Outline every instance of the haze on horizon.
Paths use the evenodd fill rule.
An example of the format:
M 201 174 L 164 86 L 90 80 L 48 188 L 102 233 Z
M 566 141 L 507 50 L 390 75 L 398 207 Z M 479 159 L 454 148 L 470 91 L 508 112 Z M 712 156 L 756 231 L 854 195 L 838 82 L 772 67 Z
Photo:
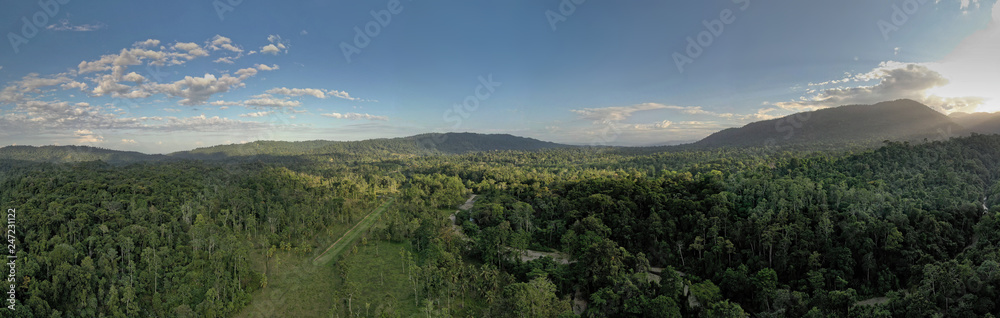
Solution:
M 504 133 L 569 144 L 647 145 L 696 140 L 722 129 L 802 111 L 851 104 L 868 104 L 907 97 L 944 112 L 1000 111 L 1000 93 L 995 76 L 1000 73 L 1000 3 L 987 0 L 937 0 L 819 2 L 734 0 L 711 3 L 691 2 L 636 1 L 627 3 L 565 0 L 491 2 L 378 0 L 343 3 L 267 3 L 218 0 L 208 1 L 94 3 L 52 1 L 7 3 L 0 14 L 0 29 L 7 40 L 0 47 L 0 146 L 74 144 L 158 154 L 206 146 L 262 140 L 356 140 L 444 132 Z

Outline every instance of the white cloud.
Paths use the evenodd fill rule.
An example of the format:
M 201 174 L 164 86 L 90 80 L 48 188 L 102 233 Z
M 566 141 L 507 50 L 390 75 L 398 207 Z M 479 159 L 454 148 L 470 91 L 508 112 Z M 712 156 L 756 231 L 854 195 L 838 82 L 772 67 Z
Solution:
M 218 101 L 212 101 L 214 102 L 210 102 L 209 105 L 218 106 L 233 106 L 240 105 L 242 104 L 238 102 Z
M 980 0 L 961 0 L 961 4 L 960 8 L 962 9 L 966 9 L 970 7 L 970 4 L 975 4 L 973 5 L 977 8 L 979 8 L 980 4 Z
M 359 120 L 363 119 L 367 120 L 371 120 L 388 121 L 388 117 L 384 116 L 379 116 L 363 113 L 339 113 L 333 112 L 335 113 L 321 114 L 322 116 L 339 119 L 355 120 Z
M 298 101 L 294 101 L 285 99 L 281 99 L 275 98 L 267 94 L 263 94 L 261 95 L 253 96 L 253 99 L 247 100 L 242 103 L 247 106 L 258 107 L 297 107 L 302 104 Z
M 873 104 L 885 101 L 901 99 L 912 99 L 945 112 L 974 109 L 983 102 L 983 98 L 974 96 L 954 97 L 943 97 L 928 93 L 930 90 L 948 85 L 951 81 L 924 64 L 908 64 L 890 61 L 884 63 L 870 72 L 859 74 L 840 80 L 827 82 L 831 83 L 862 82 L 879 81 L 875 84 L 868 85 L 828 88 L 817 91 L 813 90 L 806 91 L 806 95 L 792 101 L 772 103 L 767 103 L 786 110 L 803 111 L 846 105 L 863 104 Z
M 668 120 L 664 120 L 656 123 L 646 124 L 637 124 L 633 127 L 638 130 L 646 130 L 665 129 L 671 127 L 674 123 Z
M 217 35 L 210 40 L 210 47 L 213 51 L 222 50 L 227 50 L 232 52 L 241 53 L 243 52 L 243 49 L 236 46 L 232 44 L 232 40 L 230 38 L 219 35 Z
M 243 68 L 234 73 L 242 78 L 246 78 L 254 76 L 258 73 L 257 69 L 251 68 Z
M 186 51 L 190 55 L 189 60 L 195 57 L 201 57 L 209 55 L 207 51 L 197 44 L 192 42 L 185 43 L 183 42 L 179 42 L 174 44 L 173 48 L 176 50 L 181 50 Z
M 160 40 L 154 39 L 147 39 L 147 40 L 133 43 L 133 47 L 142 48 L 147 48 L 156 47 L 160 45 Z
M 263 64 L 256 64 L 255 66 L 258 70 L 265 71 L 269 71 L 278 70 L 279 68 L 279 66 L 275 64 L 271 66 L 270 66 Z
M 269 54 L 276 55 L 282 52 L 287 53 L 288 46 L 288 42 L 284 40 L 278 35 L 269 35 L 267 39 L 271 43 L 260 48 L 260 53 L 265 54 Z M 252 50 L 250 54 L 254 53 Z
M 66 73 L 62 73 L 43 77 L 36 73 L 29 73 L 20 80 L 12 82 L 0 92 L 0 103 L 18 103 L 27 100 L 29 94 L 42 94 L 47 87 L 56 86 L 63 86 L 63 89 L 78 88 L 80 84 L 76 84 Z
M 1000 33 L 1000 1 L 996 1 L 991 9 L 991 15 L 992 21 L 982 29 L 965 38 L 946 56 L 942 60 L 932 63 L 925 63 L 926 66 L 936 71 L 949 81 L 948 85 L 930 89 L 927 93 L 949 99 L 962 99 L 969 96 L 981 97 L 983 101 L 976 111 L 1000 111 L 1000 89 L 997 89 L 997 74 L 1000 74 Z
M 168 131 L 193 131 L 197 132 L 220 131 L 247 131 L 264 129 L 270 127 L 270 124 L 235 120 L 216 116 L 212 117 L 207 117 L 203 115 L 185 118 L 166 117 L 163 123 L 149 126 L 148 129 L 152 129 Z
M 103 141 L 103 137 L 99 135 L 94 134 L 91 130 L 78 130 L 73 133 L 77 139 L 76 140 L 77 143 L 98 143 Z
M 278 48 L 278 47 L 273 44 L 269 44 L 261 48 L 260 52 L 265 54 L 269 54 L 276 55 L 281 52 Z
M 123 80 L 131 82 L 141 83 L 145 81 L 145 77 L 134 72 L 131 72 L 123 77 Z
M 291 96 L 302 96 L 306 95 L 311 96 L 318 98 L 323 99 L 327 98 L 326 92 L 320 89 L 304 88 L 288 88 L 282 87 L 280 88 L 275 88 L 267 90 L 266 93 L 271 94 L 275 94 Z
M 182 98 L 179 104 L 186 105 L 200 105 L 205 103 L 213 94 L 224 93 L 235 87 L 242 87 L 246 85 L 242 81 L 256 74 L 256 69 L 245 69 L 236 73 L 240 77 L 235 77 L 225 74 L 218 78 L 211 74 L 205 74 L 204 77 L 195 77 L 187 76 L 183 79 L 169 84 L 158 84 L 154 86 L 157 92 L 163 93 L 169 96 Z M 247 71 L 243 72 L 245 70 L 249 70 L 253 72 Z
M 347 92 L 334 90 L 329 90 L 325 92 L 329 95 L 336 97 L 353 101 L 360 101 L 360 99 L 358 98 L 351 97 Z M 377 101 L 375 100 L 364 100 L 367 101 Z
M 137 142 L 133 139 L 121 139 L 121 143 L 126 144 L 137 144 Z
M 262 117 L 267 116 L 274 113 L 274 111 L 262 111 L 260 112 L 251 113 L 243 114 L 239 115 L 239 117 L 252 117 L 250 118 Z
M 664 105 L 655 103 L 644 103 L 630 106 L 620 106 L 600 108 L 587 108 L 576 110 L 572 110 L 570 111 L 581 116 L 581 118 L 591 120 L 597 123 L 612 121 L 621 121 L 630 117 L 633 113 L 637 112 L 668 108 Z
M 48 25 L 46 29 L 54 31 L 68 31 L 83 32 L 96 31 L 105 28 L 106 26 L 105 24 L 100 22 L 92 24 L 74 25 L 70 24 L 69 20 L 63 19 L 57 24 Z
M 814 86 L 845 85 L 840 87 L 822 89 L 818 91 L 807 91 L 797 100 L 770 104 L 786 109 L 798 111 L 851 104 L 869 104 L 905 98 L 918 101 L 943 112 L 964 111 L 1000 111 L 1000 92 L 996 85 L 996 77 L 1000 72 L 1000 0 L 993 5 L 991 13 L 992 21 L 982 29 L 965 38 L 943 59 L 935 62 L 919 63 L 884 62 L 870 72 L 852 75 L 848 74 L 843 78 L 810 85 Z M 979 8 L 980 0 L 962 0 L 961 9 Z M 898 54 L 901 50 L 897 48 L 893 51 Z

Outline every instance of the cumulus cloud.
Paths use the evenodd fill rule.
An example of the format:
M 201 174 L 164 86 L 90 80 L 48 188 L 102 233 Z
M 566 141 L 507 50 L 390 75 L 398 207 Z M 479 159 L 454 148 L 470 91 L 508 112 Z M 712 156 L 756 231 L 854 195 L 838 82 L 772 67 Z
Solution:
M 234 77 L 228 74 L 217 77 L 212 74 L 205 74 L 204 77 L 195 77 L 187 76 L 183 79 L 169 84 L 158 84 L 154 86 L 157 92 L 163 93 L 171 97 L 176 97 L 181 98 L 180 104 L 189 106 L 204 104 L 212 95 L 227 92 L 236 87 L 242 87 L 246 85 L 242 81 L 256 74 L 256 69 L 245 69 L 239 71 L 250 70 L 253 72 L 237 72 L 238 77 Z
M 243 57 L 243 48 L 233 44 L 232 39 L 219 35 L 217 35 L 208 41 L 207 47 L 214 52 L 219 51 L 234 53 L 237 55 L 231 56 L 225 56 L 217 58 L 214 62 L 219 63 L 234 64 L 237 59 Z
M 186 51 L 189 56 L 187 59 L 192 59 L 195 57 L 202 57 L 207 56 L 210 54 L 199 45 L 195 43 L 190 42 L 186 43 L 182 42 L 174 43 L 173 49 L 180 51 Z
M 264 129 L 270 127 L 270 124 L 246 121 L 234 120 L 217 116 L 211 117 L 201 115 L 197 116 L 184 118 L 170 117 L 166 117 L 162 123 L 151 125 L 147 128 L 150 129 L 169 131 L 189 131 L 202 132 L 225 131 L 247 131 Z
M 145 81 L 145 77 L 134 72 L 131 72 L 123 77 L 123 80 L 131 82 L 141 83 Z
M 279 66 L 275 64 L 271 66 L 266 65 L 262 64 L 256 64 L 255 66 L 258 70 L 263 71 L 269 71 L 278 70 L 279 68 Z
M 950 81 L 938 72 L 933 70 L 926 65 L 913 63 L 909 64 L 889 61 L 881 63 L 878 67 L 869 72 L 854 75 L 843 79 L 825 82 L 827 84 L 859 83 L 852 86 L 843 86 L 817 90 L 813 89 L 807 90 L 806 95 L 792 101 L 769 103 L 782 109 L 794 111 L 804 111 L 845 105 L 862 104 L 872 104 L 889 100 L 910 99 L 918 101 L 938 109 L 943 112 L 974 109 L 983 102 L 983 98 L 971 96 L 961 97 L 944 97 L 928 94 L 929 90 L 948 85 Z M 868 82 L 878 82 L 870 85 L 860 84 Z
M 77 139 L 76 140 L 77 143 L 98 143 L 103 141 L 103 137 L 99 135 L 94 134 L 91 130 L 78 130 L 73 133 Z
M 671 127 L 674 123 L 668 120 L 662 120 L 664 121 L 648 124 L 637 124 L 633 126 L 635 129 L 642 130 L 665 129 Z
M 714 117 L 739 121 L 756 120 L 760 120 L 774 118 L 767 114 L 775 109 L 763 109 L 751 114 L 744 114 L 724 113 L 708 111 L 699 106 L 685 106 L 667 105 L 656 103 L 643 103 L 629 106 L 619 106 L 600 108 L 587 108 L 570 111 L 579 115 L 581 119 L 591 120 L 595 123 L 620 122 L 629 118 L 635 113 L 644 111 L 659 110 L 668 110 L 677 111 L 683 114 L 690 115 L 697 115 Z
M 260 111 L 262 112 L 258 112 L 243 114 L 239 115 L 239 117 L 252 117 L 250 118 L 262 117 L 267 116 L 274 113 L 274 111 Z
M 133 47 L 142 48 L 147 48 L 156 47 L 160 45 L 160 40 L 154 39 L 147 39 L 147 40 L 133 43 Z
M 365 113 L 339 113 L 333 112 L 335 113 L 321 114 L 322 116 L 339 119 L 356 120 L 369 120 L 388 121 L 388 117 L 384 116 L 378 116 Z
M 630 106 L 620 106 L 600 108 L 587 108 L 570 111 L 577 114 L 583 119 L 593 120 L 596 123 L 612 121 L 621 121 L 629 118 L 632 114 L 637 112 L 668 108 L 664 105 L 655 103 L 644 103 Z
M 210 48 L 214 51 L 225 50 L 238 53 L 242 53 L 243 49 L 232 44 L 232 40 L 230 38 L 219 35 L 217 35 L 211 39 L 209 48 Z
M 0 103 L 18 103 L 27 100 L 29 94 L 42 94 L 44 89 L 54 86 L 63 86 L 63 89 L 78 88 L 80 84 L 73 84 L 76 82 L 65 73 L 63 73 L 47 76 L 42 76 L 37 73 L 29 73 L 20 80 L 12 82 L 2 90 L 0 90 Z
M 96 31 L 105 28 L 106 26 L 105 24 L 100 22 L 92 24 L 72 25 L 68 20 L 64 19 L 57 24 L 48 25 L 46 29 L 54 31 L 64 31 L 85 32 Z
M 301 105 L 300 101 L 295 101 L 284 99 L 275 98 L 268 94 L 260 94 L 262 95 L 257 95 L 250 99 L 243 102 L 244 106 L 257 107 L 297 107 Z
M 288 88 L 283 87 L 279 88 L 274 88 L 266 91 L 266 93 L 271 94 L 276 94 L 292 96 L 302 96 L 306 95 L 311 96 L 322 99 L 327 98 L 325 91 L 320 89 L 304 88 L 305 89 L 295 88 Z
M 352 97 L 349 93 L 343 91 L 308 88 L 291 88 L 281 87 L 279 88 L 273 88 L 266 91 L 267 94 L 283 95 L 290 96 L 311 96 L 316 98 L 325 99 L 329 97 L 335 97 L 353 101 L 363 101 L 359 98 Z
M 273 128 L 272 124 L 201 115 L 193 117 L 143 117 L 131 115 L 129 109 L 150 105 L 133 99 L 145 99 L 157 94 L 180 99 L 179 105 L 203 105 L 214 96 L 244 86 L 244 81 L 263 71 L 277 70 L 279 66 L 259 64 L 229 73 L 186 76 L 180 80 L 163 82 L 161 78 L 169 73 L 159 70 L 163 67 L 183 64 L 195 58 L 219 54 L 228 54 L 231 59 L 238 58 L 242 49 L 227 38 L 217 36 L 200 45 L 192 42 L 177 42 L 161 47 L 161 40 L 149 39 L 137 42 L 113 54 L 103 55 L 96 59 L 79 62 L 69 72 L 46 75 L 31 73 L 17 80 L 4 83 L 0 92 L 0 128 L 0 136 L 32 136 L 28 139 L 64 143 L 103 143 L 111 141 L 125 145 L 135 144 L 135 140 L 126 135 L 141 131 L 216 132 L 240 133 Z M 252 107 L 296 107 L 300 102 L 269 96 L 256 96 L 250 100 L 239 102 L 219 102 L 220 106 L 236 104 Z M 62 101 L 58 90 L 72 90 L 87 92 L 86 96 L 67 95 L 69 99 L 108 96 L 116 99 L 95 104 L 78 101 Z M 270 112 L 264 111 L 244 115 L 248 117 L 261 116 Z M 286 44 L 276 40 L 275 47 L 287 48 Z M 161 109 L 163 100 L 151 101 Z M 137 66 L 146 66 L 145 70 L 128 70 Z M 181 111 L 167 107 L 166 112 Z
M 269 44 L 261 48 L 260 52 L 266 54 L 276 55 L 282 51 L 279 48 L 273 44 Z
M 260 53 L 266 54 L 277 55 L 282 52 L 287 53 L 288 46 L 288 42 L 284 40 L 278 35 L 269 35 L 267 39 L 271 43 L 260 48 Z

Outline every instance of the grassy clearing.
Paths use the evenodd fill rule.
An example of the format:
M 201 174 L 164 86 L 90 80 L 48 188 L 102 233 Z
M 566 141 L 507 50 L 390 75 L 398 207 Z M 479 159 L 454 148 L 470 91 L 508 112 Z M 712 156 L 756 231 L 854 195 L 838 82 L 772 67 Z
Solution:
M 385 241 L 371 242 L 367 244 L 357 244 L 357 249 L 343 254 L 341 259 L 332 267 L 347 266 L 346 277 L 338 269 L 336 277 L 337 287 L 331 299 L 337 300 L 328 316 L 339 317 L 349 317 L 352 310 L 355 315 L 360 313 L 362 317 L 380 317 L 384 314 L 390 317 L 398 315 L 402 317 L 428 317 L 423 303 L 418 303 L 408 271 L 408 266 L 401 251 L 413 252 L 411 244 Z M 452 304 L 452 317 L 475 317 L 482 316 L 482 312 L 487 305 L 483 299 L 457 297 Z M 429 316 L 437 316 L 442 315 L 439 308 Z M 350 309 L 348 302 L 350 297 Z
M 333 304 L 333 295 L 340 288 L 335 269 L 329 262 L 344 251 L 375 223 L 378 217 L 393 202 L 391 199 L 353 226 L 335 226 L 328 232 L 332 241 L 339 237 L 329 248 L 320 251 L 322 257 L 317 259 L 314 254 L 293 250 L 288 251 L 277 249 L 269 261 L 266 256 L 267 249 L 259 249 L 252 254 L 251 264 L 255 271 L 267 274 L 267 286 L 254 294 L 250 305 L 237 314 L 236 317 L 328 317 Z M 319 267 L 315 264 L 325 264 Z
M 332 244 L 320 255 L 314 259 L 312 263 L 317 266 L 327 264 L 338 255 L 343 252 L 346 247 L 350 246 L 377 221 L 380 215 L 394 202 L 395 198 L 390 198 L 388 201 L 374 211 L 370 213 L 339 239 Z

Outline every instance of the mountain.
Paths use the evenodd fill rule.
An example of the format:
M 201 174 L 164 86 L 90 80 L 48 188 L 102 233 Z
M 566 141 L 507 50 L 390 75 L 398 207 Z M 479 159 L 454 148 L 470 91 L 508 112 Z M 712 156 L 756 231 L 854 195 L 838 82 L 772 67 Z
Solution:
M 743 127 L 727 129 L 713 134 L 693 144 L 700 147 L 787 145 L 834 145 L 857 144 L 876 144 L 886 140 L 900 141 L 939 140 L 968 132 L 963 127 L 944 115 L 916 101 L 904 99 L 870 105 L 850 105 L 794 114 L 780 118 L 751 123 Z
M 985 112 L 971 113 L 958 112 L 948 115 L 955 122 L 965 127 L 968 131 L 983 134 L 996 134 L 1000 133 L 1000 113 L 983 113 Z
M 284 157 L 306 155 L 328 155 L 342 157 L 362 155 L 390 155 L 397 154 L 410 155 L 459 154 L 482 151 L 531 151 L 545 149 L 575 147 L 535 139 L 504 134 L 448 133 L 442 134 L 435 133 L 396 138 L 355 141 L 332 141 L 320 140 L 295 142 L 279 141 L 259 141 L 243 144 L 221 145 L 173 153 L 166 155 L 149 155 L 136 152 L 114 150 L 84 146 L 11 146 L 0 148 L 0 159 L 46 162 L 69 162 L 102 161 L 115 164 L 176 159 L 215 160 L 238 158 Z
M 530 151 L 554 148 L 564 148 L 572 146 L 542 141 L 535 139 L 504 134 L 448 133 L 441 134 L 433 133 L 407 137 L 356 141 L 329 141 L 321 140 L 294 142 L 278 141 L 259 141 L 243 144 L 222 145 L 169 154 L 171 157 L 195 159 L 216 159 L 233 157 L 266 156 L 321 155 L 329 154 L 352 155 L 376 155 L 399 154 L 421 155 L 438 154 L 458 154 L 481 151 L 508 150 Z
M 120 151 L 108 149 L 85 146 L 43 146 L 39 147 L 31 146 L 9 146 L 0 148 L 0 159 L 61 163 L 68 162 L 101 161 L 118 164 L 145 161 L 155 161 L 167 159 L 167 157 L 160 155 L 150 155 L 137 152 L 125 151 Z

